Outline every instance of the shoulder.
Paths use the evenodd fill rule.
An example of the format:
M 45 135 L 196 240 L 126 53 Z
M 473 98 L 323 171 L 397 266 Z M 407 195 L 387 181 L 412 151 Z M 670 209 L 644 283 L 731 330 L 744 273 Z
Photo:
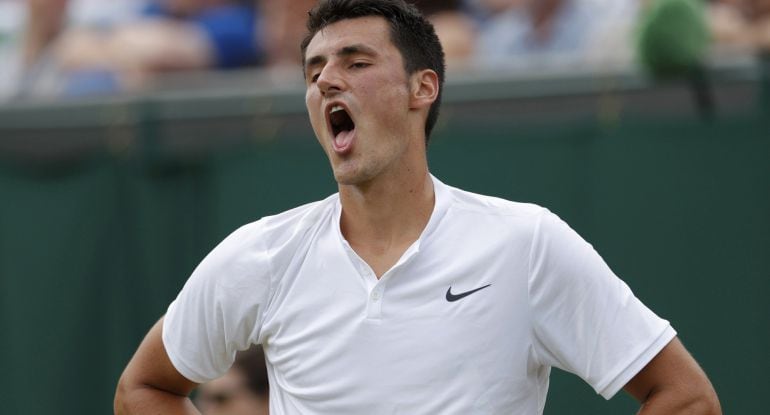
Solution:
M 242 232 L 250 234 L 250 237 L 261 239 L 268 247 L 274 247 L 303 234 L 321 224 L 324 219 L 329 219 L 335 214 L 339 201 L 339 194 L 333 194 L 325 199 L 300 206 L 278 214 L 264 217 L 258 221 L 243 227 Z
M 222 276 L 217 282 L 226 285 L 242 285 L 253 278 L 253 273 L 258 269 L 260 274 L 268 274 L 275 256 L 286 250 L 280 248 L 289 245 L 323 222 L 322 218 L 334 215 L 337 198 L 336 194 L 323 200 L 300 206 L 278 214 L 264 217 L 256 221 L 242 226 L 230 234 L 212 250 L 199 267 L 216 270 L 216 274 Z
M 450 237 L 467 242 L 472 240 L 489 247 L 495 246 L 499 249 L 515 249 L 519 251 L 524 251 L 529 249 L 542 217 L 550 212 L 538 204 L 517 202 L 491 196 L 483 195 L 444 185 L 439 191 L 437 198 L 447 200 L 448 204 L 440 230 L 444 238 Z
M 528 221 L 537 221 L 540 216 L 549 212 L 546 208 L 533 203 L 527 203 L 512 201 L 497 197 L 483 195 L 463 190 L 450 186 L 446 186 L 447 193 L 451 199 L 452 205 L 452 210 L 458 213 L 472 215 L 488 215 Z

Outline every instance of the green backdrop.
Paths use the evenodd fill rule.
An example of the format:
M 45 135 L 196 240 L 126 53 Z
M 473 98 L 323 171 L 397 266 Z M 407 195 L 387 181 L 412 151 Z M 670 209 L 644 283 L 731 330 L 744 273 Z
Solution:
M 163 312 L 196 264 L 219 240 L 243 223 L 325 196 L 336 189 L 329 168 L 298 108 L 282 111 L 274 105 L 257 117 L 259 99 L 236 97 L 229 101 L 200 103 L 200 111 L 168 114 L 177 105 L 145 101 L 66 108 L 26 107 L 0 111 L 0 161 L 0 412 L 7 414 L 109 414 L 116 380 L 144 333 Z M 770 124 L 766 107 L 751 99 L 752 106 L 704 120 L 691 111 L 607 115 L 605 99 L 594 93 L 579 95 L 593 105 L 587 113 L 575 104 L 576 95 L 533 98 L 448 99 L 447 108 L 429 150 L 431 169 L 443 181 L 468 190 L 549 206 L 589 240 L 643 301 L 673 323 L 683 341 L 711 377 L 727 414 L 758 414 L 767 411 L 761 397 L 770 387 L 770 247 Z M 554 371 L 546 414 L 633 414 L 637 404 L 622 393 L 607 403 L 576 377 Z M 63 151 L 61 140 L 82 141 L 88 137 L 92 142 Z M 65 112 L 86 113 L 80 122 Z M 238 109 L 221 114 L 223 107 Z

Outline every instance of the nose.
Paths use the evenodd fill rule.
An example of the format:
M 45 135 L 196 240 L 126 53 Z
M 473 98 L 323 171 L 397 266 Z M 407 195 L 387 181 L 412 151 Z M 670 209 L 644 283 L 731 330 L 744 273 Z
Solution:
M 339 71 L 333 65 L 326 65 L 320 73 L 316 82 L 320 91 L 324 96 L 335 93 L 340 92 L 344 90 L 344 81 L 340 75 Z

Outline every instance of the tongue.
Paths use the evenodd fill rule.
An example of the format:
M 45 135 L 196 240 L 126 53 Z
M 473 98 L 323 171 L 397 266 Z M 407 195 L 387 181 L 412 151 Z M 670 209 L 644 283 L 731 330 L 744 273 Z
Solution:
M 344 153 L 350 150 L 353 142 L 354 133 L 355 129 L 351 130 L 346 130 L 342 131 L 335 136 L 333 142 L 335 151 L 339 153 Z

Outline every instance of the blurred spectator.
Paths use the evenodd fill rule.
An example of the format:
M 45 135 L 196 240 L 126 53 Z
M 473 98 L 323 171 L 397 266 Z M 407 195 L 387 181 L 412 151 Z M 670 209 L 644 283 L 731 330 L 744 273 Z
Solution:
M 196 404 L 203 415 L 267 415 L 269 411 L 269 388 L 264 355 L 261 347 L 253 346 L 246 351 L 239 352 L 232 367 L 226 374 L 219 378 L 199 386 L 195 400 Z
M 118 8 L 119 2 L 99 2 L 112 4 L 112 10 L 122 14 L 123 20 L 107 24 L 64 27 L 68 4 L 67 0 L 29 0 L 30 10 L 25 59 L 29 64 L 37 63 L 48 46 L 48 57 L 64 76 L 64 95 L 78 95 L 134 89 L 142 85 L 146 78 L 156 73 L 169 71 L 240 67 L 258 63 L 262 56 L 262 48 L 255 37 L 257 18 L 253 0 L 157 0 L 148 2 L 142 10 L 130 12 L 128 7 Z M 135 9 L 143 2 L 134 1 L 131 6 Z M 76 1 L 70 7 L 80 3 Z
M 266 45 L 266 63 L 270 66 L 275 67 L 294 66 L 295 72 L 300 73 L 296 68 L 301 59 L 300 44 L 306 32 L 305 25 L 309 11 L 315 4 L 317 0 L 260 0 L 260 11 L 264 18 L 261 35 Z
M 38 59 L 66 27 L 104 29 L 134 19 L 146 5 L 147 0 L 112 0 L 108 1 L 98 0 L 25 0 L 27 7 L 27 18 L 25 32 L 24 59 L 27 64 L 31 64 Z
M 160 19 L 173 20 L 180 24 L 188 24 L 198 27 L 206 36 L 210 53 L 207 65 L 220 68 L 229 68 L 253 65 L 258 64 L 263 54 L 263 46 L 255 36 L 257 21 L 256 0 L 156 0 L 146 9 L 146 14 Z
M 0 75 L 0 102 L 4 101 L 12 95 L 21 71 L 21 52 L 19 46 L 21 34 L 23 27 L 24 15 L 26 11 L 24 0 L 0 0 Z
M 306 32 L 305 24 L 308 12 L 315 4 L 317 0 L 260 0 L 260 10 L 264 20 L 261 35 L 264 40 L 266 51 L 266 61 L 268 66 L 281 68 L 287 66 L 296 67 L 300 62 L 301 55 L 299 45 Z M 472 20 L 460 10 L 461 0 L 411 0 L 433 23 L 445 49 L 448 60 L 461 59 L 472 54 L 474 33 Z
M 555 59 L 558 63 L 565 60 L 594 62 L 607 60 L 628 61 L 632 55 L 632 33 L 638 12 L 640 0 L 466 0 L 466 4 L 479 21 L 479 37 L 477 45 L 477 59 L 486 64 L 506 62 L 525 66 Z
M 476 28 L 472 18 L 462 10 L 462 1 L 458 0 L 414 0 L 412 1 L 432 23 L 443 46 L 448 68 L 464 64 L 474 53 L 476 34 Z
M 710 26 L 714 40 L 720 46 L 731 47 L 755 52 L 764 51 L 770 51 L 770 0 L 713 0 L 709 6 L 709 16 Z
M 305 24 L 308 12 L 315 4 L 317 0 L 260 0 L 260 13 L 265 23 L 260 26 L 261 31 L 258 35 L 263 39 L 265 46 L 265 61 L 268 67 L 272 68 L 272 81 L 277 82 L 291 80 L 302 75 L 295 69 L 300 62 L 301 56 L 299 45 L 306 32 Z M 475 36 L 473 22 L 469 16 L 461 11 L 462 0 L 410 0 L 431 20 L 444 47 L 449 66 L 462 61 L 472 55 Z

